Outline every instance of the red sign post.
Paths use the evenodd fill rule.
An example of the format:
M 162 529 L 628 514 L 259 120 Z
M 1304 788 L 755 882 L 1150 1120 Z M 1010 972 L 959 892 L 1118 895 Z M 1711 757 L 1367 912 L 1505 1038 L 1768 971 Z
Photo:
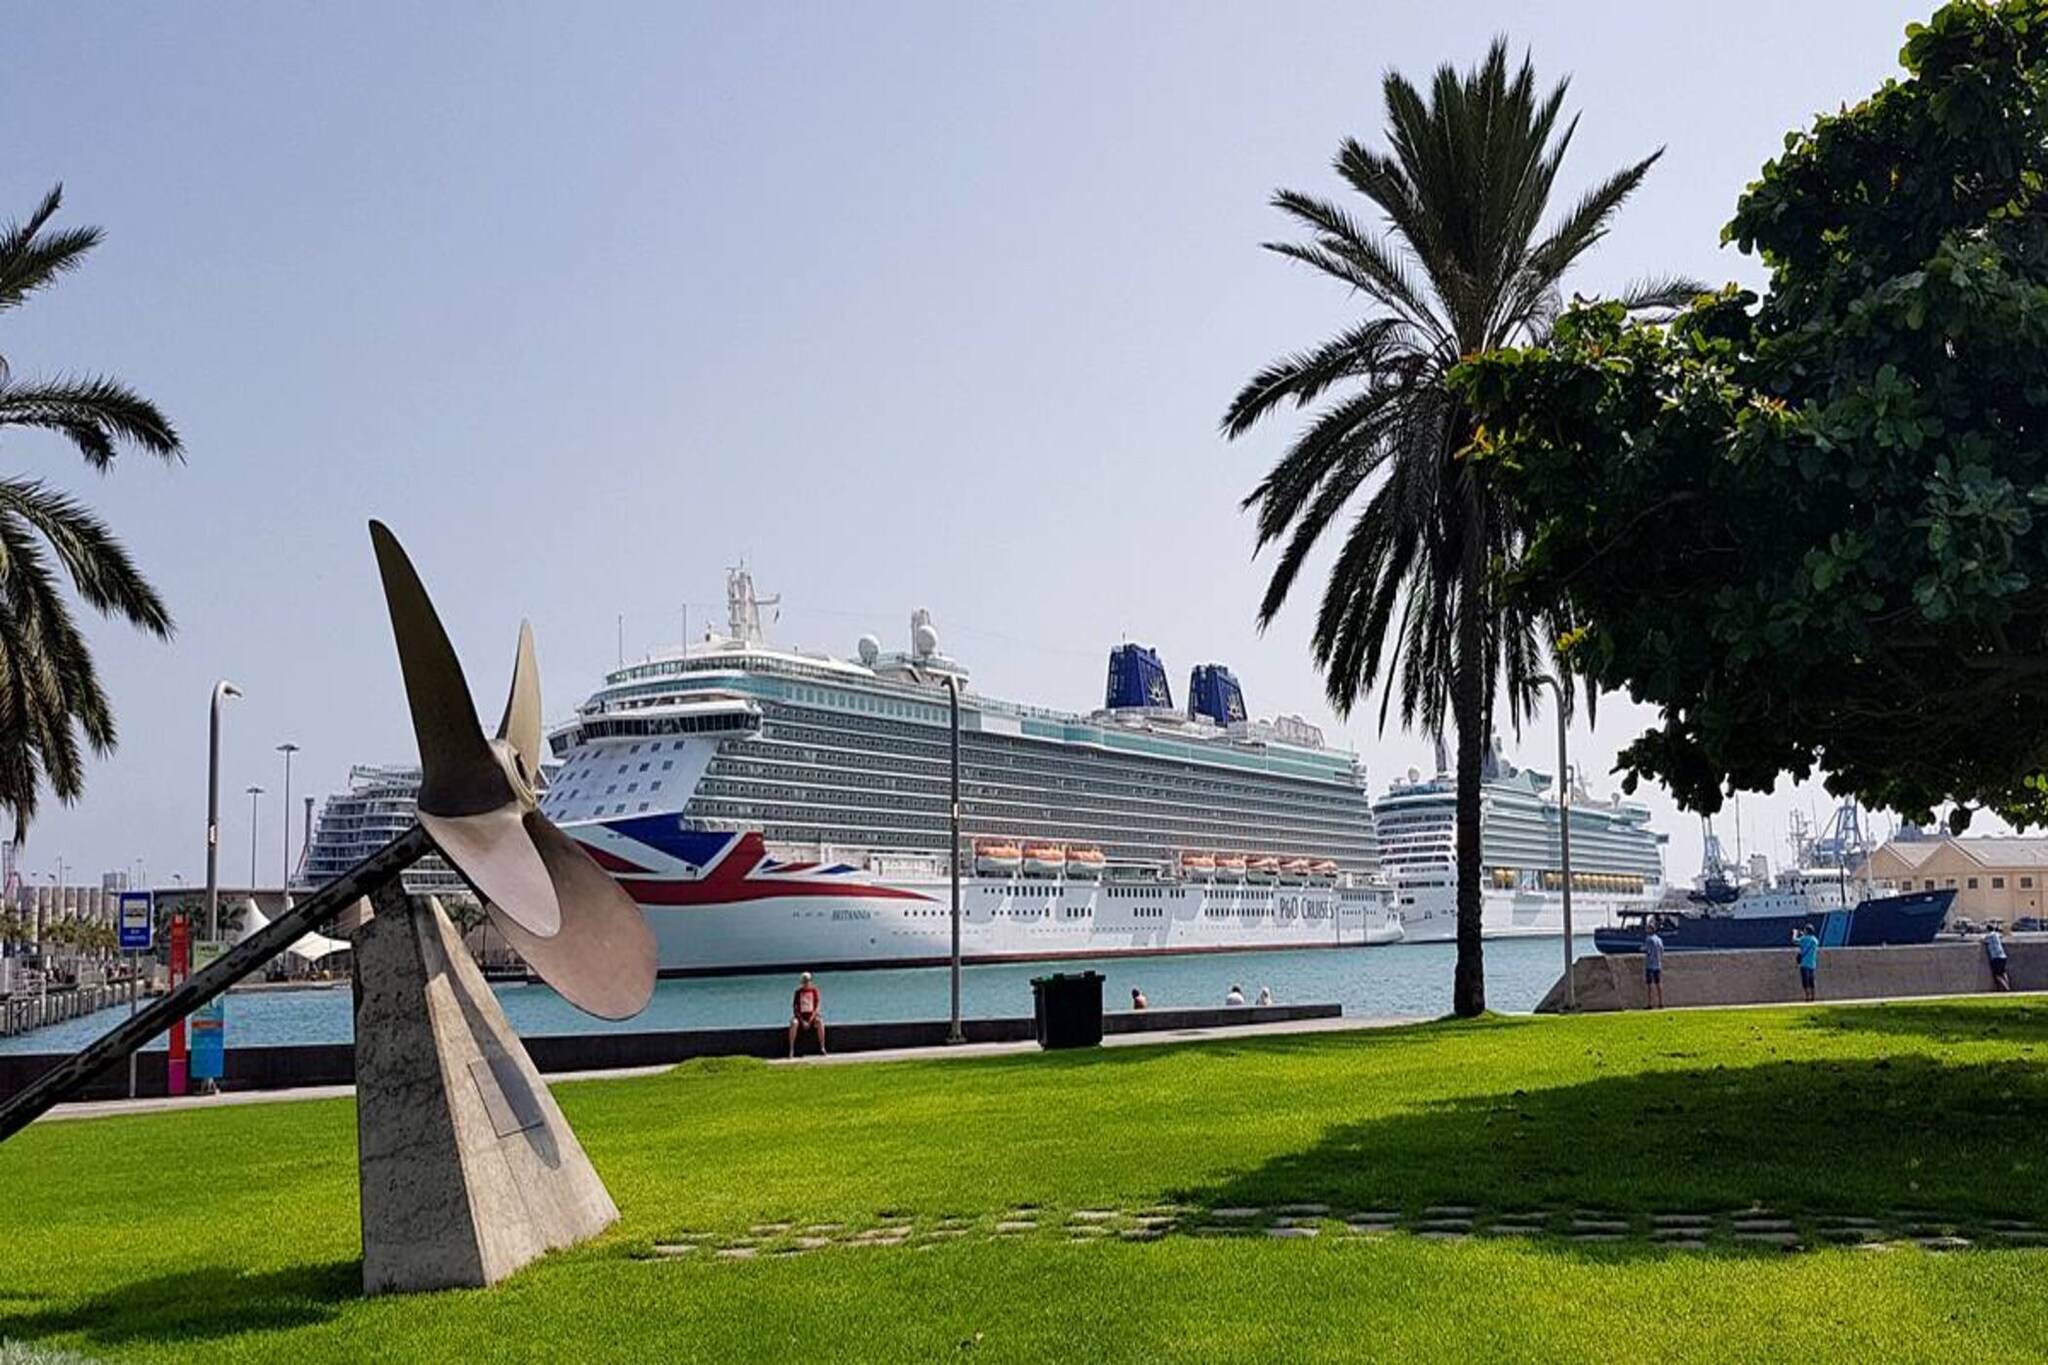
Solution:
M 188 977 L 190 968 L 190 926 L 186 916 L 181 913 L 171 917 L 169 951 L 169 986 L 174 989 Z M 175 1096 L 186 1094 L 188 1062 L 186 1024 L 182 1017 L 172 1023 L 169 1034 L 168 1069 L 168 1094 Z

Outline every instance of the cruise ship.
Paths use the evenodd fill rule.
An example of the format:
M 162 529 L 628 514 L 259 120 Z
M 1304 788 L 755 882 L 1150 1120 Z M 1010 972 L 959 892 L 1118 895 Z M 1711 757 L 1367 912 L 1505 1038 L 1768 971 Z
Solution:
M 1363 945 L 1398 937 L 1379 863 L 1363 764 L 1300 719 L 1251 720 L 1232 672 L 1212 663 L 1194 669 L 1187 709 L 1175 708 L 1165 668 L 1153 650 L 1129 643 L 1112 650 L 1104 707 L 1084 715 L 1000 700 L 973 691 L 966 668 L 942 651 L 927 612 L 913 614 L 907 649 L 890 653 L 866 636 L 851 659 L 769 645 L 749 573 L 728 574 L 728 632 L 617 670 L 550 737 L 553 763 L 542 809 L 590 850 L 648 913 L 665 975 L 936 964 L 950 959 L 950 705 L 958 699 L 961 952 L 971 962 Z
M 1557 803 L 1550 775 L 1514 767 L 1501 756 L 1497 740 L 1484 768 L 1482 811 L 1483 937 L 1561 936 L 1563 878 Z M 1408 942 L 1448 941 L 1456 937 L 1456 784 L 1440 760 L 1438 775 L 1426 779 L 1413 769 L 1373 806 L 1383 868 L 1393 887 L 1396 914 Z M 1617 795 L 1599 802 L 1578 786 L 1570 801 L 1574 933 L 1615 924 L 1622 913 L 1656 903 L 1664 893 L 1663 846 L 1668 836 L 1649 828 L 1650 810 Z
M 353 765 L 349 771 L 347 791 L 327 797 L 322 806 L 305 857 L 291 887 L 304 892 L 327 884 L 413 825 L 422 770 L 416 765 Z M 447 900 L 474 900 L 474 892 L 438 855 L 428 855 L 407 868 L 401 880 L 411 895 L 435 895 Z

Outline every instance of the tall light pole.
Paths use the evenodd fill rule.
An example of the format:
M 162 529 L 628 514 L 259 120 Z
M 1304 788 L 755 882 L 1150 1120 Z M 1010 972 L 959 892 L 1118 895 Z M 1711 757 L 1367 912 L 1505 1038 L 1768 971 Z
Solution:
M 951 949 L 950 956 L 950 1007 L 949 1030 L 945 1040 L 948 1044 L 965 1043 L 961 1013 L 961 932 L 960 877 L 961 820 L 959 741 L 960 737 L 958 681 L 948 672 L 938 679 L 948 693 L 950 744 L 950 848 L 949 852 Z M 921 682 L 929 682 L 927 674 L 911 664 L 911 673 Z
M 1549 687 L 1553 693 L 1557 718 L 1558 744 L 1558 799 L 1563 887 L 1562 904 L 1565 1002 L 1567 1011 L 1576 1010 L 1572 904 L 1572 876 L 1570 846 L 1570 782 L 1567 746 L 1567 726 L 1563 692 L 1555 677 L 1544 676 L 1536 679 L 1537 685 Z
M 290 853 L 291 767 L 292 756 L 300 747 L 294 743 L 287 741 L 275 747 L 284 755 L 284 782 L 281 805 L 283 814 L 282 853 L 280 880 L 281 888 L 288 889 L 291 861 Z
M 949 699 L 950 755 L 950 865 L 951 903 L 950 1025 L 946 1041 L 953 1044 L 964 1043 L 961 1016 L 961 950 L 960 869 L 961 816 L 959 741 L 960 742 L 958 680 L 948 673 L 943 680 Z
M 206 867 L 206 900 L 208 940 L 215 941 L 218 937 L 218 888 L 217 865 L 219 837 L 219 756 L 222 706 L 227 698 L 242 696 L 240 690 L 227 680 L 216 682 L 210 708 L 207 834 Z
M 249 886 L 252 896 L 257 883 L 258 807 L 258 799 L 266 790 L 259 785 L 252 784 L 245 789 L 251 800 L 251 838 L 250 842 L 251 856 Z

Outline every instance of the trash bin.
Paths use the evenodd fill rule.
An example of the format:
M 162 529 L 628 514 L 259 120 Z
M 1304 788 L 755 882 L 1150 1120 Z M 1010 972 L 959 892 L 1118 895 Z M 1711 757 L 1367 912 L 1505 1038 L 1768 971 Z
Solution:
M 1075 974 L 1059 973 L 1032 980 L 1037 1042 L 1045 1049 L 1088 1047 L 1099 1046 L 1103 1036 L 1102 986 L 1104 978 L 1101 974 L 1090 971 Z

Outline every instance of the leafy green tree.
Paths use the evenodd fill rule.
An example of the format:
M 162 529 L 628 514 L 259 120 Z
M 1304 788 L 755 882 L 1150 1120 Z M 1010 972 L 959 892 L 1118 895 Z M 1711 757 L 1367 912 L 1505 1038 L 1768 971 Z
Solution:
M 1656 327 L 1595 306 L 1562 317 L 1548 346 L 1477 358 L 1453 382 L 1483 422 L 1473 448 L 1514 505 L 1527 546 L 1514 589 L 1566 615 L 1568 659 L 1587 682 L 1657 705 L 1661 721 L 1621 753 L 1624 773 L 1664 781 L 1685 805 L 1711 813 L 1731 789 L 1767 789 L 1781 773 L 1826 772 L 1829 789 L 1924 820 L 1945 803 L 1958 830 L 1979 805 L 2026 824 L 2048 814 L 2048 353 L 2048 0 L 1951 4 L 1907 34 L 1904 78 L 1794 137 L 1742 197 L 1724 236 L 1770 268 L 1762 297 L 1730 289 Z
M 1284 540 L 1259 611 L 1262 626 L 1273 622 L 1313 549 L 1328 537 L 1339 541 L 1313 630 L 1312 647 L 1332 705 L 1343 715 L 1382 683 L 1381 724 L 1398 686 L 1401 722 L 1441 735 L 1448 719 L 1457 732 L 1458 940 L 1453 1007 L 1464 1016 L 1485 1008 L 1481 944 L 1481 770 L 1502 680 L 1518 726 L 1544 667 L 1540 603 L 1500 600 L 1496 572 L 1519 553 L 1519 524 L 1505 514 L 1488 466 L 1458 458 L 1472 436 L 1472 417 L 1446 380 L 1464 355 L 1543 337 L 1561 302 L 1560 280 L 1594 244 L 1661 152 L 1602 179 L 1546 228 L 1552 191 L 1577 122 L 1560 122 L 1567 84 L 1541 91 L 1529 61 L 1511 70 L 1505 41 L 1496 41 L 1473 71 L 1439 68 L 1426 95 L 1396 72 L 1383 80 L 1390 153 L 1346 139 L 1335 160 L 1336 172 L 1386 226 L 1382 232 L 1336 202 L 1282 190 L 1272 203 L 1310 236 L 1307 241 L 1270 243 L 1268 249 L 1332 278 L 1365 304 L 1362 320 L 1311 350 L 1283 357 L 1255 375 L 1229 406 L 1222 429 L 1237 439 L 1283 408 L 1321 407 L 1243 504 L 1256 511 L 1260 549 Z M 1688 281 L 1665 279 L 1629 291 L 1629 306 L 1676 306 L 1698 288 Z
M 60 584 L 59 570 L 79 599 L 99 614 L 118 616 L 163 639 L 172 631 L 171 619 L 160 598 L 104 524 L 72 499 L 31 478 L 0 478 L 0 812 L 12 813 L 17 841 L 33 819 L 43 783 L 63 802 L 75 801 L 83 789 L 83 748 L 103 756 L 116 742 L 114 719 L 88 647 Z M 0 427 L 50 431 L 69 441 L 93 469 L 105 471 L 123 445 L 169 460 L 181 459 L 180 439 L 157 407 L 116 380 L 104 377 L 40 379 L 18 377 L 0 353 Z M 53 229 L 50 224 L 62 201 L 60 187 L 52 190 L 25 222 L 0 227 L 0 314 L 12 309 L 78 266 L 101 238 L 98 228 Z

